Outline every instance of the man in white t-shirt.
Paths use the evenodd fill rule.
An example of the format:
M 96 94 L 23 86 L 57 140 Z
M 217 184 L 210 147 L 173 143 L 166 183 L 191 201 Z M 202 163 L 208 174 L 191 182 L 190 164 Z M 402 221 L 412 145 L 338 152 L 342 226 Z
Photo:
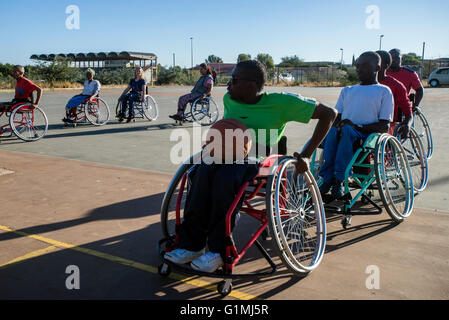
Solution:
M 343 197 L 342 183 L 345 178 L 345 171 L 354 154 L 353 145 L 358 139 L 364 139 L 370 134 L 374 132 L 388 132 L 389 124 L 393 119 L 394 105 L 393 97 L 390 89 L 386 86 L 378 84 L 377 79 L 377 73 L 380 69 L 381 58 L 376 52 L 365 52 L 356 60 L 356 70 L 361 84 L 345 87 L 341 92 L 336 107 L 338 115 L 324 142 L 324 163 L 320 171 L 320 176 L 323 177 L 324 182 L 320 188 L 322 194 L 329 192 L 337 199 Z

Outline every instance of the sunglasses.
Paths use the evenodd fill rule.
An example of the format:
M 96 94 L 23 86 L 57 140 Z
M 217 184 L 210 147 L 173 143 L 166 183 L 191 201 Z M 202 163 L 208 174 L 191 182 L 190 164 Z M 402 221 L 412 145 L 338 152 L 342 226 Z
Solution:
M 233 75 L 231 75 L 231 81 L 233 85 L 235 85 L 240 81 L 257 81 L 253 79 L 242 78 L 236 77 Z

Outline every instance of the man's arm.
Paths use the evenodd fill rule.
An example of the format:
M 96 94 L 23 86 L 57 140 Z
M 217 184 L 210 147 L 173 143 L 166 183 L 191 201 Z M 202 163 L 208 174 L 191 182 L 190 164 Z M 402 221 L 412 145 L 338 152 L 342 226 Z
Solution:
M 38 87 L 34 90 L 37 92 L 37 96 L 35 102 L 33 104 L 34 107 L 38 107 L 40 101 L 42 96 L 42 89 L 39 87 Z
M 413 108 L 418 107 L 423 97 L 424 91 L 423 87 L 421 86 L 415 90 L 415 98 L 413 104 Z
M 316 126 L 312 136 L 307 145 L 301 153 L 302 154 L 295 153 L 294 155 L 298 160 L 296 167 L 299 172 L 302 173 L 308 170 L 311 156 L 316 149 L 322 142 L 326 136 L 330 129 L 333 123 L 337 116 L 337 112 L 336 109 L 326 106 L 318 102 L 315 110 L 311 118 L 319 120 Z

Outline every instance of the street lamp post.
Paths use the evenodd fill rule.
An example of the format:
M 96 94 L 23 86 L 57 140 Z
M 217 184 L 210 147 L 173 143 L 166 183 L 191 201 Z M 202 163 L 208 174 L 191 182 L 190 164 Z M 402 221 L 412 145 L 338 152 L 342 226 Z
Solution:
M 382 39 L 384 36 L 385 35 L 380 35 L 380 41 L 379 46 L 379 50 L 381 50 L 382 43 Z
M 192 79 L 193 79 L 193 37 L 190 37 L 191 45 L 191 70 L 190 74 Z
M 341 48 L 340 47 L 341 53 L 341 61 L 340 68 L 342 71 L 343 57 L 343 53 L 345 51 Z

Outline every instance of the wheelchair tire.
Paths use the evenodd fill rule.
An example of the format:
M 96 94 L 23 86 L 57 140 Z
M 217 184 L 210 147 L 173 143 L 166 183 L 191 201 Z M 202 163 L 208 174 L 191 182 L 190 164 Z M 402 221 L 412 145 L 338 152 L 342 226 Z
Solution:
M 150 121 L 152 121 L 157 120 L 158 116 L 158 106 L 155 100 L 152 96 L 148 95 L 146 95 L 145 99 L 145 103 L 142 103 L 143 112 L 145 117 Z
M 297 159 L 292 157 L 286 157 L 281 159 L 278 166 L 272 168 L 267 185 L 266 207 L 272 240 L 276 251 L 286 267 L 297 276 L 305 276 L 314 270 L 320 263 L 324 255 L 326 240 L 326 222 L 323 204 L 318 186 L 311 172 L 307 171 L 303 174 L 297 174 L 295 166 Z
M 176 208 L 178 203 L 181 215 L 180 213 L 181 223 L 183 218 L 183 211 L 185 202 L 188 192 L 189 187 L 188 180 L 185 181 L 182 192 L 182 195 L 179 195 L 181 191 L 181 186 L 183 181 L 183 177 L 187 174 L 188 170 L 194 165 L 184 163 L 178 170 L 175 174 L 170 183 L 165 194 L 162 202 L 161 211 L 161 221 L 162 231 L 165 238 L 169 238 L 176 235 Z M 179 204 L 178 201 L 178 196 L 179 197 Z
M 17 137 L 23 140 L 28 142 L 35 141 L 40 139 L 46 134 L 48 127 L 48 120 L 45 114 L 41 108 L 37 107 L 33 109 L 30 105 L 26 104 L 14 108 L 11 113 L 9 119 L 9 123 L 12 130 Z
M 217 120 L 219 116 L 219 112 L 218 107 L 215 101 L 211 98 L 207 99 L 197 99 L 192 103 L 191 108 L 191 114 L 194 121 L 203 126 L 213 125 Z
M 412 175 L 409 163 L 404 149 L 397 138 L 388 134 L 384 134 L 379 137 L 376 146 L 375 153 L 375 171 L 377 184 L 380 197 L 387 212 L 394 221 L 399 223 L 405 220 L 411 213 L 413 209 L 414 193 Z
M 86 118 L 90 123 L 97 126 L 101 126 L 105 124 L 109 121 L 110 115 L 110 111 L 109 107 L 105 101 L 104 100 L 100 98 L 96 98 L 97 103 L 86 103 L 85 106 L 85 110 L 84 108 Z
M 413 122 L 413 127 L 416 131 L 421 140 L 425 150 L 427 159 L 430 160 L 433 154 L 433 140 L 431 130 L 428 122 L 426 118 L 422 112 L 418 110 L 414 115 Z
M 401 139 L 401 144 L 404 149 L 411 169 L 412 175 L 413 184 L 415 192 L 422 192 L 426 188 L 428 180 L 428 166 L 427 157 L 421 140 L 414 128 L 410 128 L 409 135 L 407 139 Z

